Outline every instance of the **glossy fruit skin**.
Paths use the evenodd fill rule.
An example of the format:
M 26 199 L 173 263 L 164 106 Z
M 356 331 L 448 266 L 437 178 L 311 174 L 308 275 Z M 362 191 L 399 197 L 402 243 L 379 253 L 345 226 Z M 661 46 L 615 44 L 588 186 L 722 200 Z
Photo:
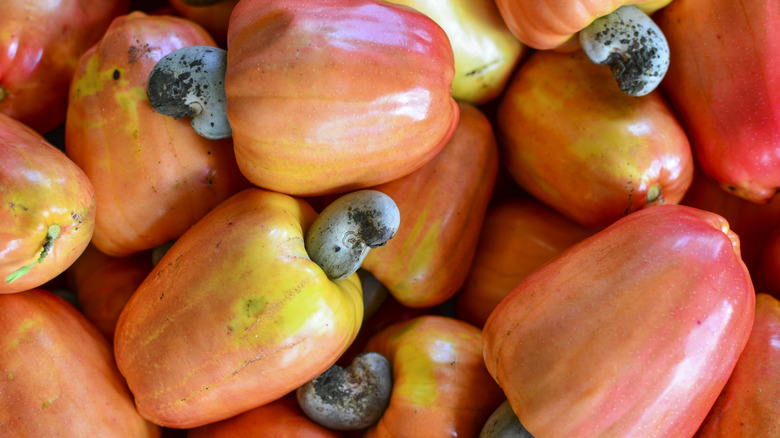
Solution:
M 496 407 L 505 399 L 500 389 L 488 374 L 482 359 L 482 340 L 480 330 L 468 323 L 444 316 L 427 315 L 393 324 L 374 335 L 368 343 L 365 350 L 377 352 L 385 356 L 393 367 L 393 388 L 389 406 L 378 423 L 366 432 L 364 438 L 393 437 L 476 437 L 484 423 Z
M 588 227 L 601 228 L 638 209 L 665 203 L 678 203 L 690 185 L 693 173 L 693 157 L 687 137 L 668 104 L 658 91 L 639 97 L 628 96 L 619 89 L 608 69 L 590 62 L 583 52 L 569 53 L 538 51 L 521 65 L 504 94 L 497 110 L 496 129 L 503 160 L 510 174 L 525 190 L 565 215 Z M 661 190 L 657 197 L 652 195 L 655 189 Z
M 85 249 L 91 239 L 95 225 L 95 195 L 93 185 L 81 169 L 62 152 L 47 142 L 40 134 L 18 121 L 0 114 L 0 217 L 0 294 L 13 293 L 38 287 L 65 271 Z M 8 276 L 26 266 L 31 267 L 27 273 L 8 284 Z M 52 242 L 48 237 L 49 228 L 60 226 L 59 235 Z
M 530 196 L 517 196 L 497 202 L 488 210 L 481 230 L 474 260 L 463 285 L 455 297 L 455 313 L 457 317 L 482 328 L 490 314 L 500 301 L 514 289 L 524 278 L 572 245 L 593 234 L 595 230 L 589 229 L 566 217 Z
M 594 19 L 612 12 L 621 6 L 631 4 L 635 5 L 647 13 L 651 14 L 669 4 L 672 0 L 549 0 L 542 2 L 534 0 L 495 0 L 502 16 L 508 27 L 519 40 L 533 48 L 543 50 L 554 49 L 568 51 L 578 49 L 579 41 L 575 37 L 578 32 L 590 24 Z
M 346 1 L 340 0 L 248 0 L 239 3 L 232 13 L 228 36 L 228 61 L 226 78 L 227 112 L 232 127 L 235 152 L 239 166 L 248 179 L 259 187 L 300 196 L 310 196 L 346 192 L 384 183 L 408 174 L 425 164 L 443 148 L 457 126 L 458 106 L 450 94 L 454 71 L 453 53 L 445 32 L 431 19 L 409 8 L 371 0 Z
M 83 169 L 95 185 L 98 211 L 93 244 L 103 253 L 117 257 L 127 256 L 148 249 L 177 238 L 214 206 L 247 185 L 236 164 L 230 140 L 212 141 L 196 135 L 187 118 L 178 120 L 156 113 L 148 102 L 146 87 L 149 73 L 158 60 L 172 51 L 187 45 L 216 45 L 203 28 L 186 19 L 170 16 L 155 16 L 136 11 L 115 20 L 97 45 L 92 47 L 80 60 L 71 86 L 66 128 L 66 153 Z
M 294 395 L 287 395 L 275 401 L 224 420 L 191 429 L 187 433 L 187 438 L 232 438 L 257 437 L 290 438 L 341 438 L 339 433 L 321 426 L 309 419 L 300 408 Z
M 120 437 L 135 438 L 160 436 L 160 428 L 144 420 L 135 409 L 132 397 L 116 367 L 109 343 L 78 311 L 63 299 L 46 290 L 35 289 L 14 294 L 0 295 L 0 343 L 4 351 L 0 358 L 0 422 L 4 436 L 47 436 Z
M 699 438 L 709 438 L 720 437 L 727 438 L 770 437 L 780 435 L 780 342 L 780 301 L 768 294 L 758 293 L 756 297 L 756 306 L 753 328 L 747 343 L 724 389 L 695 436 Z
M 78 298 L 80 311 L 89 319 L 108 340 L 112 342 L 118 318 L 124 306 L 137 288 L 153 269 L 151 251 L 146 251 L 126 257 L 112 257 L 102 253 L 92 245 L 88 245 L 82 254 L 66 271 L 67 282 Z
M 401 224 L 395 236 L 383 246 L 370 250 L 362 267 L 372 273 L 402 305 L 417 308 L 429 307 L 441 304 L 453 296 L 462 285 L 474 256 L 482 224 L 498 173 L 498 149 L 492 128 L 486 116 L 474 106 L 461 103 L 460 108 L 460 120 L 454 135 L 442 151 L 423 167 L 404 177 L 373 188 L 390 196 L 397 203 L 401 216 Z
M 746 343 L 754 321 L 755 292 L 748 273 L 739 256 L 739 241 L 724 219 L 712 213 L 680 205 L 663 205 L 635 212 L 568 249 L 520 283 L 492 313 L 483 330 L 486 368 L 501 386 L 522 424 L 535 436 L 558 437 L 651 436 L 692 437 L 728 379 Z
M 154 423 L 177 428 L 191 428 L 227 418 L 278 399 L 324 371 L 345 351 L 358 332 L 363 314 L 362 291 L 357 274 L 334 284 L 321 269 L 309 259 L 303 244 L 303 236 L 317 213 L 303 200 L 253 187 L 238 193 L 216 207 L 176 241 L 133 295 L 120 315 L 115 334 L 114 345 L 117 364 L 135 397 L 139 412 Z
M 427 15 L 444 29 L 453 48 L 454 56 L 455 75 L 452 86 L 453 97 L 460 102 L 466 102 L 476 105 L 481 105 L 498 97 L 503 90 L 517 64 L 530 51 L 515 38 L 506 26 L 493 0 L 448 0 L 443 2 L 439 0 L 392 0 L 393 3 L 409 6 Z
M 725 190 L 756 203 L 766 203 L 774 196 L 780 184 L 780 121 L 776 116 L 780 108 L 780 79 L 776 73 L 780 68 L 780 27 L 775 19 L 780 13 L 780 2 L 775 0 L 711 1 L 686 0 L 673 3 L 656 15 L 655 19 L 667 38 L 673 59 L 661 85 L 688 132 L 697 160 L 706 174 L 721 183 Z
M 706 176 L 699 166 L 696 166 L 692 183 L 680 203 L 686 205 L 715 213 L 727 220 L 731 229 L 740 237 L 740 246 L 742 258 L 754 278 L 755 283 L 762 256 L 771 239 L 771 235 L 780 223 L 780 197 L 776 197 L 766 204 L 758 204 L 724 191 L 716 181 Z M 770 291 L 756 284 L 756 289 L 766 292 Z
M 5 0 L 3 4 L 3 11 L 0 15 L 0 113 L 21 121 L 40 133 L 47 133 L 62 123 L 65 119 L 69 84 L 79 57 L 97 41 L 114 18 L 129 9 L 129 0 L 108 0 L 96 2 L 88 0 L 35 1 L 24 0 Z

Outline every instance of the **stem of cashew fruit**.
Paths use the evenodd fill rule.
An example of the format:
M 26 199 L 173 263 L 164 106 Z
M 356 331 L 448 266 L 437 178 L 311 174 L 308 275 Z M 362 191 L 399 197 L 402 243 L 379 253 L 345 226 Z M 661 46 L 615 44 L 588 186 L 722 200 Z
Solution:
M 373 190 L 360 190 L 343 195 L 327 206 L 319 215 L 306 232 L 304 243 L 310 259 L 320 266 L 330 280 L 337 281 L 342 280 L 353 274 L 361 265 L 369 250 L 383 245 L 394 236 L 400 224 L 400 213 L 396 204 L 387 194 Z
M 383 355 L 373 352 L 359 354 L 346 369 L 335 365 L 297 389 L 296 394 L 299 405 L 305 414 L 313 421 L 325 427 L 335 430 L 358 430 L 370 426 L 381 417 L 388 405 L 392 391 L 392 369 L 390 363 Z
M 636 6 L 626 5 L 605 16 L 598 18 L 579 33 L 580 43 L 585 53 L 594 63 L 609 66 L 622 91 L 633 96 L 640 96 L 650 93 L 659 85 L 666 73 L 669 63 L 669 45 L 661 30 L 651 18 Z
M 47 233 L 42 245 L 42 249 L 37 261 L 29 265 L 23 266 L 5 277 L 6 284 L 10 284 L 24 275 L 34 266 L 42 262 L 49 253 L 55 240 L 61 235 L 61 226 L 54 224 L 48 227 Z

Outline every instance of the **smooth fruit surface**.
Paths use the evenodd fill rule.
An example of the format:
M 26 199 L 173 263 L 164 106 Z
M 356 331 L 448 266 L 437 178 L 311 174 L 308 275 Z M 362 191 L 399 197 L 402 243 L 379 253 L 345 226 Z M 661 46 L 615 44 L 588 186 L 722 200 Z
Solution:
M 632 213 L 606 229 L 578 243 L 529 276 L 512 291 L 491 314 L 484 328 L 484 346 L 486 367 L 500 385 L 521 422 L 534 436 L 558 437 L 649 436 L 693 436 L 726 383 L 748 339 L 754 320 L 755 292 L 744 263 L 740 260 L 738 239 L 724 219 L 713 213 L 678 205 L 664 205 Z
M 341 0 L 250 0 L 240 2 L 232 12 L 228 35 L 228 61 L 225 82 L 228 115 L 232 129 L 236 158 L 243 174 L 259 187 L 290 194 L 308 196 L 346 192 L 391 181 L 418 169 L 441 150 L 452 135 L 458 121 L 458 106 L 450 94 L 454 70 L 453 53 L 445 32 L 430 18 L 410 8 L 372 0 L 345 1 Z

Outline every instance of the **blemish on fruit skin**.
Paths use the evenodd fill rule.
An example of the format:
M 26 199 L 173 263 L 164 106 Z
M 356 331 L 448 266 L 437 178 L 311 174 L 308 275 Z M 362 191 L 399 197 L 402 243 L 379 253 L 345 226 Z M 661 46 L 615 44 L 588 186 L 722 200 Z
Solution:
M 6 284 L 10 284 L 22 277 L 31 269 L 45 260 L 46 257 L 49 253 L 54 243 L 62 232 L 62 227 L 57 224 L 53 224 L 48 227 L 47 233 L 42 243 L 42 248 L 37 260 L 31 264 L 23 266 L 13 272 L 5 277 Z
M 139 102 L 147 101 L 146 92 L 142 85 L 118 90 L 114 94 L 114 98 L 116 102 L 120 107 L 124 116 L 125 120 L 124 128 L 127 133 L 134 141 L 138 141 L 138 129 L 140 124 L 139 111 Z M 139 153 L 143 148 L 137 148 Z
M 128 64 L 133 64 L 139 61 L 140 59 L 148 54 L 155 52 L 160 52 L 160 48 L 151 46 L 147 43 L 141 44 L 140 43 L 136 46 L 130 46 L 128 49 Z
M 83 74 L 74 82 L 75 98 L 80 99 L 93 95 L 104 90 L 106 83 L 115 83 L 120 86 L 126 85 L 129 82 L 124 78 L 125 70 L 120 67 L 112 66 L 99 72 L 100 64 L 100 59 L 96 54 L 88 58 Z
M 20 207 L 22 207 L 26 212 L 26 208 L 20 204 L 18 204 L 11 202 L 7 204 L 11 210 L 14 217 L 18 216 L 17 215 L 16 209 L 17 204 Z

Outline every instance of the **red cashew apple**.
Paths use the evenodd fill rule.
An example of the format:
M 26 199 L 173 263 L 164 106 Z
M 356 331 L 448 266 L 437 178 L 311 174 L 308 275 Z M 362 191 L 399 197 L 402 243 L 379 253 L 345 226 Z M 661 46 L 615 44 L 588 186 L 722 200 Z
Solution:
M 719 182 L 724 189 L 733 194 L 756 203 L 767 203 L 780 187 L 780 119 L 776 116 L 780 109 L 780 79 L 776 73 L 780 68 L 780 31 L 776 18 L 780 12 L 780 2 L 773 0 L 686 0 L 673 2 L 654 16 L 666 36 L 674 56 L 662 86 L 690 137 L 694 152 L 705 174 Z
M 287 195 L 251 187 L 222 202 L 180 237 L 166 253 L 132 296 L 120 315 L 115 332 L 114 347 L 118 366 L 135 398 L 139 412 L 154 423 L 177 428 L 191 428 L 222 420 L 278 399 L 329 368 L 349 346 L 360 328 L 363 312 L 360 282 L 357 273 L 335 283 L 310 258 L 304 246 L 304 235 L 318 214 L 304 201 Z
M 2 350 L 0 357 L 0 421 L 3 436 L 47 437 L 52 436 L 97 437 L 120 436 L 143 438 L 160 437 L 160 428 L 142 418 L 136 410 L 132 396 L 115 365 L 110 344 L 90 322 L 65 300 L 45 290 L 34 289 L 14 294 L 0 295 L 0 343 Z
M 130 0 L 67 0 L 49 1 L 5 0 L 0 18 L 0 113 L 21 121 L 40 133 L 46 133 L 57 127 L 65 120 L 68 97 L 68 89 L 76 64 L 83 53 L 99 40 L 115 16 L 128 12 Z
M 227 108 L 238 165 L 249 180 L 260 187 L 289 194 L 308 196 L 346 192 L 391 181 L 414 171 L 434 157 L 451 137 L 458 121 L 458 106 L 450 94 L 454 71 L 453 52 L 446 34 L 432 19 L 410 8 L 374 0 L 244 0 L 234 7 L 229 26 L 225 85 Z
M 755 293 L 749 274 L 739 255 L 739 240 L 722 217 L 710 212 L 679 205 L 662 205 L 634 212 L 601 231 L 576 244 L 527 277 L 496 307 L 483 328 L 485 366 L 503 389 L 518 419 L 532 435 L 543 437 L 665 436 L 692 437 L 727 382 L 747 341 L 754 321 Z
M 96 198 L 92 183 L 81 169 L 62 152 L 49 143 L 37 132 L 16 120 L 0 113 L 0 294 L 18 292 L 38 287 L 65 271 L 82 253 L 92 238 L 95 225 Z
M 632 97 L 620 91 L 609 72 L 590 62 L 582 52 L 566 53 L 539 51 L 530 56 L 519 68 L 500 101 L 496 121 L 496 129 L 503 160 L 510 174 L 528 192 L 565 215 L 589 227 L 603 227 L 631 212 L 649 206 L 680 201 L 691 183 L 693 172 L 693 158 L 688 139 L 672 110 L 658 90 L 640 97 Z
M 93 242 L 97 249 L 110 256 L 122 257 L 155 247 L 178 237 L 218 203 L 248 185 L 238 169 L 230 140 L 211 141 L 194 134 L 187 120 L 176 120 L 156 113 L 150 106 L 146 92 L 146 85 L 150 71 L 159 59 L 173 50 L 190 45 L 216 45 L 203 28 L 188 20 L 179 17 L 147 15 L 141 12 L 133 12 L 115 19 L 98 44 L 85 53 L 79 61 L 71 86 L 66 126 L 66 152 L 84 171 L 95 186 L 97 201 L 97 220 Z

